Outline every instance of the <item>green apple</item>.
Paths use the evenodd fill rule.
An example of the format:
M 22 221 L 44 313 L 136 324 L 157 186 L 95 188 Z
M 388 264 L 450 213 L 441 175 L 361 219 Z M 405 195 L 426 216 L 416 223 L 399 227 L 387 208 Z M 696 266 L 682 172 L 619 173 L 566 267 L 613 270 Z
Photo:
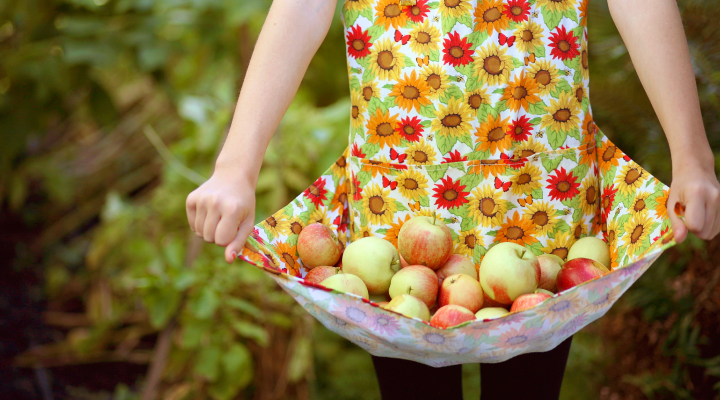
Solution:
M 607 243 L 596 237 L 589 236 L 577 240 L 571 247 L 568 254 L 567 261 L 578 258 L 587 258 L 598 262 L 609 269 L 611 261 L 609 248 Z
M 341 273 L 329 277 L 322 281 L 320 284 L 325 287 L 343 292 L 355 294 L 367 299 L 369 296 L 368 290 L 364 282 L 357 276 L 345 273 Z
M 365 284 L 370 294 L 382 294 L 388 292 L 393 275 L 400 269 L 400 261 L 398 252 L 390 242 L 380 238 L 370 236 L 359 239 L 349 244 L 342 255 L 343 272 L 358 276 Z
M 485 294 L 494 301 L 503 305 L 510 305 L 519 295 L 535 292 L 541 275 L 539 263 L 535 255 L 523 246 L 510 242 L 501 242 L 490 248 L 482 260 L 479 275 L 482 288 Z
M 426 322 L 430 321 L 430 312 L 425 302 L 413 296 L 406 294 L 401 294 L 394 297 L 388 304 L 384 306 L 385 309 L 394 311 L 406 316 L 418 318 Z
M 476 319 L 479 320 L 493 319 L 501 317 L 510 313 L 507 309 L 499 307 L 488 307 L 480 310 L 475 314 Z

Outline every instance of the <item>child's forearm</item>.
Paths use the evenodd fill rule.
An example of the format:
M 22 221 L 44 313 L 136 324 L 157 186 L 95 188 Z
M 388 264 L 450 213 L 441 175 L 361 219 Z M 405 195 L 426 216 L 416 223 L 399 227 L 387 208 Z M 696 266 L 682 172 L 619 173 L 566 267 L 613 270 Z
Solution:
M 673 173 L 698 168 L 713 170 L 714 160 L 703 125 L 696 85 L 685 35 L 676 2 L 672 0 L 608 0 L 611 15 L 626 45 L 638 75 L 666 134 L 671 149 Z
M 228 136 L 216 162 L 216 172 L 235 176 L 254 186 L 257 180 L 263 157 L 272 136 L 295 94 L 311 60 L 327 34 L 333 18 L 336 0 L 274 0 L 255 47 L 238 101 Z

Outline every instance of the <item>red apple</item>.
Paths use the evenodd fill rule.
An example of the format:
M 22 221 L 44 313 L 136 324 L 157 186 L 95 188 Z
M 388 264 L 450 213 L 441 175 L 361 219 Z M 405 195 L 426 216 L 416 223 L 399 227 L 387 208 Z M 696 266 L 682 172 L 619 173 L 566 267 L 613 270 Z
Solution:
M 365 298 L 369 297 L 368 289 L 362 280 L 358 277 L 354 275 L 343 273 L 328 277 L 320 283 L 320 284 L 328 288 L 343 292 L 355 294 Z
M 465 274 L 471 277 L 477 281 L 478 279 L 478 273 L 472 260 L 465 256 L 457 254 L 452 254 L 449 258 L 436 272 L 440 285 L 447 276 L 458 274 Z
M 557 276 L 557 286 L 559 291 L 563 291 L 584 282 L 600 277 L 609 272 L 603 265 L 596 261 L 586 258 L 576 258 L 566 262 L 562 267 Z
M 500 307 L 485 307 L 478 311 L 475 315 L 476 319 L 481 320 L 486 320 L 498 318 L 510 313 L 507 309 Z
M 371 236 L 358 239 L 347 246 L 343 254 L 343 272 L 356 275 L 362 279 L 371 294 L 382 294 L 387 292 L 389 288 L 391 279 L 395 273 L 400 269 L 400 263 L 398 253 L 394 246 L 389 241 L 376 237 Z
M 330 228 L 320 223 L 313 223 L 304 228 L 299 235 L 297 245 L 297 251 L 304 266 L 308 269 L 320 266 L 331 266 L 336 264 L 340 258 L 341 248 L 338 240 L 336 236 Z
M 457 274 L 447 277 L 443 282 L 438 299 L 440 307 L 451 304 L 462 306 L 474 313 L 482 308 L 484 299 L 482 287 L 478 281 L 465 274 Z
M 440 220 L 432 217 L 422 216 L 417 216 L 404 223 L 398 234 L 398 250 L 405 260 L 411 265 L 423 265 L 435 270 L 439 268 L 445 263 L 452 253 L 453 245 L 452 235 L 449 228 Z
M 436 300 L 438 289 L 437 276 L 434 271 L 427 267 L 419 265 L 412 265 L 401 269 L 392 277 L 389 290 L 390 297 L 393 299 L 398 296 L 404 294 L 412 295 L 423 301 L 428 308 L 432 307 Z
M 447 305 L 438 309 L 431 319 L 430 322 L 431 325 L 439 328 L 446 328 L 458 325 L 468 321 L 476 320 L 473 312 L 461 306 L 455 305 Z
M 540 277 L 540 267 L 536 256 L 523 246 L 510 242 L 501 242 L 490 248 L 482 260 L 479 275 L 483 291 L 492 299 L 504 305 L 510 305 L 518 296 L 535 291 Z
M 404 259 L 400 253 L 399 258 L 400 256 L 401 269 L 406 267 L 410 265 Z
M 557 292 L 557 285 L 556 283 L 557 275 L 561 268 L 564 262 L 559 256 L 552 254 L 544 254 L 537 257 L 539 263 L 541 274 L 538 284 L 538 288 L 544 289 L 551 292 Z
M 546 293 L 540 292 L 535 292 L 537 293 L 524 294 L 518 297 L 513 303 L 510 312 L 517 312 L 529 309 L 535 306 L 545 300 L 552 297 L 552 295 Z
M 320 266 L 310 270 L 305 276 L 304 278 L 306 282 L 320 283 L 327 278 L 331 276 L 339 273 L 339 269 L 335 267 L 327 266 Z
M 409 317 L 415 317 L 425 321 L 430 321 L 430 313 L 426 304 L 422 300 L 407 294 L 402 294 L 395 297 L 383 308 L 394 311 Z
M 496 301 L 489 297 L 487 292 L 483 291 L 484 298 L 483 305 L 485 307 L 503 308 L 507 308 L 507 306 L 503 304 Z
M 588 258 L 598 262 L 607 268 L 609 268 L 611 261 L 609 247 L 605 241 L 596 237 L 588 236 L 578 240 L 573 244 L 569 250 L 567 258 L 568 261 L 578 258 Z

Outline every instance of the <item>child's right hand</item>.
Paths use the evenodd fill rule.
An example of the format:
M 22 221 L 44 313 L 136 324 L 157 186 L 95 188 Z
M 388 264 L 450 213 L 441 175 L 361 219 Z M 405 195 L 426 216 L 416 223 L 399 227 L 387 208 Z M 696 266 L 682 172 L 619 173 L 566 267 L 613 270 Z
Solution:
M 186 209 L 189 225 L 195 233 L 206 241 L 226 247 L 225 256 L 227 262 L 231 263 L 241 251 L 253 228 L 255 212 L 255 200 L 254 185 L 237 175 L 216 170 L 210 179 L 188 195 L 186 202 Z

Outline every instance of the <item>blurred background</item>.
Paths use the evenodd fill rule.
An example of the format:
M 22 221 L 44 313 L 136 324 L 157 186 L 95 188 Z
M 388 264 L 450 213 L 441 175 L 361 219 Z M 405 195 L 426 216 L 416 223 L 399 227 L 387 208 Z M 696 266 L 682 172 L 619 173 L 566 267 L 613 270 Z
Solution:
M 235 100 L 271 0 L 5 0 L 0 3 L 0 363 L 0 397 L 11 399 L 256 399 L 379 399 L 370 355 L 317 324 L 260 270 L 240 262 L 225 264 L 221 248 L 201 242 L 188 230 L 184 206 L 186 195 L 208 178 L 234 109 Z M 692 238 L 669 251 L 621 298 L 608 315 L 576 334 L 563 388 L 563 399 L 718 399 L 720 387 L 720 239 L 708 243 Z M 257 189 L 259 221 L 286 204 L 331 164 L 346 146 L 350 109 L 343 33 L 338 14 L 328 37 L 311 64 L 301 88 L 269 147 Z M 603 0 L 591 0 L 590 9 L 591 97 L 596 122 L 623 150 L 667 184 L 671 182 L 668 146 Z M 720 157 L 720 8 L 716 0 L 679 0 L 693 59 L 707 131 L 714 150 Z M 479 373 L 477 365 L 464 367 L 466 399 L 478 398 Z

